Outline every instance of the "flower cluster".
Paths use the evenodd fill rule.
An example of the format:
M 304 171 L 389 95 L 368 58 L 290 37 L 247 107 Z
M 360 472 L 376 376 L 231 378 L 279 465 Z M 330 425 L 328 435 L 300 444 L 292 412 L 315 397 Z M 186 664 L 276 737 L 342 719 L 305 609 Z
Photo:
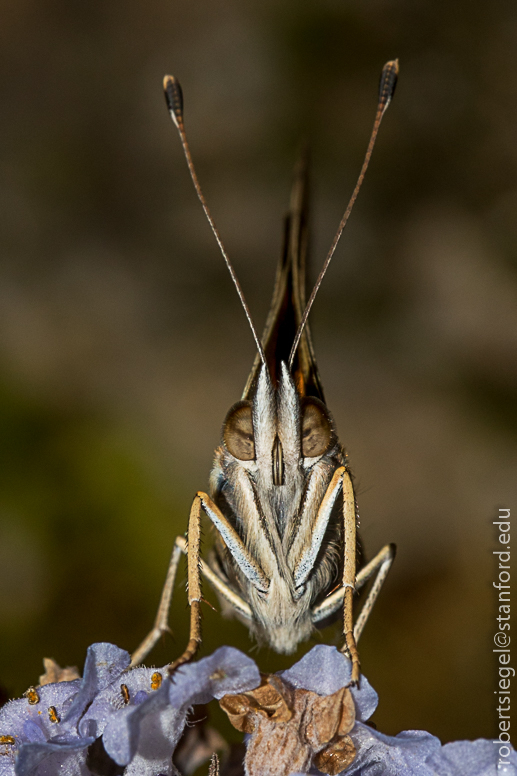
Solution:
M 378 696 L 363 676 L 360 688 L 349 688 L 351 664 L 333 647 L 317 646 L 292 668 L 272 677 L 262 677 L 254 661 L 237 650 L 226 646 L 198 662 L 180 667 L 170 681 L 167 669 L 129 668 L 130 654 L 110 644 L 95 644 L 88 649 L 83 678 L 56 682 L 29 689 L 23 698 L 8 702 L 0 711 L 0 776 L 114 776 L 178 776 L 172 757 L 185 728 L 190 707 L 217 699 L 237 727 L 247 733 L 246 775 L 252 776 L 278 776 L 296 771 L 300 774 L 338 773 L 344 770 L 347 776 L 497 776 L 517 775 L 517 756 L 513 749 L 507 765 L 497 764 L 498 747 L 491 741 L 458 742 L 442 746 L 437 738 L 423 731 L 406 731 L 392 738 L 376 731 L 366 723 L 377 706 Z

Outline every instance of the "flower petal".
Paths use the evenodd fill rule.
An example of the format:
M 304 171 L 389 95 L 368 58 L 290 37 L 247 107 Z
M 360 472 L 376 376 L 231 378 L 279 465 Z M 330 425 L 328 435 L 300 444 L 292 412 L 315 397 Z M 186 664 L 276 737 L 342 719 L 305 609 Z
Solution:
M 350 683 L 351 677 L 351 661 L 334 647 L 323 645 L 317 645 L 298 662 L 288 670 L 279 673 L 282 679 L 296 688 L 309 690 L 322 695 L 330 695 Z M 378 696 L 365 677 L 361 676 L 359 687 L 351 687 L 350 689 L 356 705 L 356 716 L 359 721 L 366 721 L 372 715 L 378 704 Z
M 189 705 L 207 702 L 213 698 L 219 699 L 228 694 L 239 693 L 256 688 L 260 683 L 260 673 L 254 661 L 235 648 L 229 647 L 222 647 L 209 656 L 195 663 L 180 666 L 171 678 L 169 696 L 171 704 L 179 708 L 185 704 Z
M 157 766 L 162 763 L 170 763 L 173 751 L 184 730 L 187 709 L 176 709 L 170 705 L 167 685 L 161 688 L 139 704 L 119 711 L 108 721 L 103 734 L 103 742 L 105 750 L 115 762 L 121 765 L 129 764 L 139 751 L 143 759 L 154 762 Z M 159 772 L 161 766 L 156 768 L 155 772 Z
M 82 682 L 78 693 L 71 707 L 66 716 L 65 721 L 70 724 L 76 723 L 97 694 L 119 677 L 123 670 L 129 666 L 131 659 L 129 653 L 109 643 L 97 643 L 88 647 Z
M 79 722 L 78 729 L 81 735 L 98 737 L 102 735 L 108 723 L 112 718 L 141 703 L 161 685 L 163 678 L 167 678 L 167 668 L 157 670 L 153 668 L 139 667 L 118 674 L 116 680 L 99 692 Z
M 18 776 L 56 776 L 59 772 L 59 776 L 90 776 L 90 772 L 86 765 L 87 747 L 92 743 L 94 739 L 81 739 L 75 744 L 32 743 L 22 746 L 15 765 L 14 773 Z
M 492 776 L 497 773 L 497 776 L 517 776 L 517 755 L 513 747 L 509 747 L 510 751 L 509 755 L 502 757 L 499 748 L 507 746 L 499 741 L 479 739 L 475 741 L 460 741 L 447 744 L 438 751 L 431 754 L 425 762 L 433 768 L 436 776 Z
M 346 776 L 362 776 L 366 774 L 370 776 L 436 776 L 436 772 L 431 766 L 426 764 L 426 759 L 441 748 L 441 744 L 438 738 L 424 731 L 413 730 L 405 731 L 394 737 L 385 735 L 359 722 L 349 734 L 357 750 L 357 756 L 346 772 Z

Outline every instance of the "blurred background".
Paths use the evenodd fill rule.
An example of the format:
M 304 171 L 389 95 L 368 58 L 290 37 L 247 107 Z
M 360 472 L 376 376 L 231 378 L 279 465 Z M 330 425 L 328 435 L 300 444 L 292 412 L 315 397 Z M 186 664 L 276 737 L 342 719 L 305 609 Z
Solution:
M 0 490 L 0 683 L 11 698 L 38 681 L 44 655 L 81 668 L 88 644 L 106 640 L 132 651 L 152 625 L 174 537 L 185 530 L 194 491 L 205 489 L 224 414 L 241 393 L 256 352 L 242 311 L 189 179 L 179 142 L 165 108 L 161 84 L 164 73 L 175 73 L 184 86 L 186 126 L 200 179 L 259 328 L 264 324 L 273 284 L 293 166 L 302 139 L 312 147 L 313 209 L 312 278 L 317 274 L 359 172 L 374 116 L 379 73 L 386 59 L 400 57 L 401 73 L 395 99 L 386 116 L 363 190 L 311 315 L 313 336 L 326 396 L 355 473 L 365 549 L 370 558 L 389 540 L 398 544 L 397 560 L 361 640 L 362 668 L 382 698 L 374 720 L 385 733 L 423 727 L 444 739 L 490 737 L 495 731 L 495 663 L 491 652 L 496 612 L 493 520 L 499 507 L 514 507 L 517 428 L 517 8 L 513 2 L 394 0 L 219 0 L 138 2 L 134 0 L 1 0 L 1 41 Z M 149 658 L 159 666 L 177 655 L 187 639 L 188 616 L 182 568 L 170 619 L 174 632 Z M 225 642 L 249 651 L 252 647 L 245 628 L 206 609 L 203 655 Z M 278 670 L 293 661 L 264 649 L 252 652 L 263 670 Z M 336 644 L 339 628 L 329 628 L 320 638 Z

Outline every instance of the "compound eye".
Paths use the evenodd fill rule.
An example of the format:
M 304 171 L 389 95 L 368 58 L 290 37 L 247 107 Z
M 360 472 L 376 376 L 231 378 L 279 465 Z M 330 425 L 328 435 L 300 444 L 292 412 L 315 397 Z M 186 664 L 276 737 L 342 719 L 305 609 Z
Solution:
M 223 427 L 223 441 L 226 448 L 235 458 L 245 461 L 253 460 L 255 456 L 255 451 L 251 403 L 242 401 L 236 404 L 231 408 L 225 420 Z
M 302 411 L 302 452 L 304 457 L 315 457 L 323 455 L 329 447 L 333 436 L 332 424 L 329 416 L 324 404 L 319 400 L 315 398 L 309 398 L 305 400 Z

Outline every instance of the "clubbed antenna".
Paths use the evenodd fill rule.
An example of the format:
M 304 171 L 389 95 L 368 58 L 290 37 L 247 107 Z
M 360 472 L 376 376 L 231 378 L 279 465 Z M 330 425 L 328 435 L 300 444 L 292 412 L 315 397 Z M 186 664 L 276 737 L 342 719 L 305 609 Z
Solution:
M 163 86 L 167 105 L 172 119 L 178 131 L 189 170 L 196 192 L 229 271 L 245 313 L 262 362 L 266 366 L 266 360 L 263 348 L 257 333 L 241 287 L 232 264 L 226 251 L 217 228 L 202 192 L 192 160 L 184 126 L 183 113 L 183 98 L 180 84 L 174 76 L 169 75 L 164 77 Z
M 338 243 L 348 220 L 354 204 L 356 200 L 368 167 L 382 119 L 390 103 L 394 93 L 399 70 L 398 59 L 385 63 L 381 74 L 378 104 L 374 123 L 370 139 L 360 174 L 350 200 L 341 221 L 321 271 L 317 279 L 303 314 L 292 346 L 289 358 L 289 369 L 291 369 L 297 349 L 313 303 L 336 249 Z

